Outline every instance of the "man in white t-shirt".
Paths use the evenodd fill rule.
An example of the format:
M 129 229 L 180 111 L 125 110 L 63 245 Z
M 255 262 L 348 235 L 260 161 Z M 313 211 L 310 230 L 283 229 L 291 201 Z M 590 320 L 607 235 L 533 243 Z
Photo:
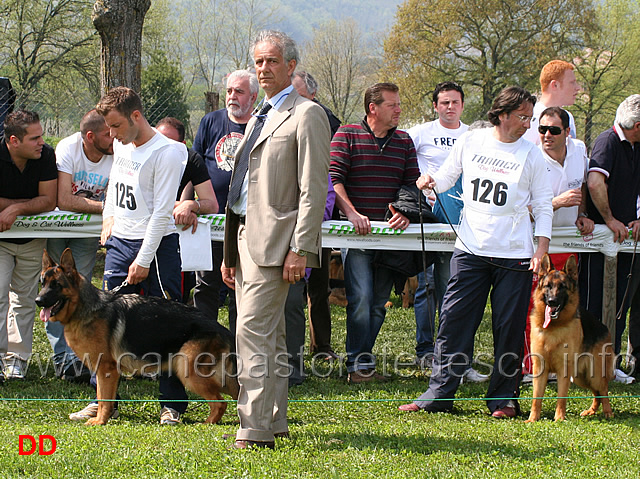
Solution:
M 438 193 L 445 191 L 462 175 L 464 208 L 451 265 L 452 274 L 444 297 L 429 389 L 414 402 L 400 406 L 400 410 L 414 412 L 422 409 L 433 412 L 451 410 L 460 379 L 471 361 L 475 334 L 484 314 L 487 298 L 491 294 L 495 365 L 487 391 L 487 405 L 494 418 L 511 418 L 516 416 L 521 354 L 533 271 L 538 271 L 543 254 L 547 253 L 552 227 L 552 195 L 541 151 L 522 137 L 530 125 L 536 98 L 520 87 L 509 87 L 501 91 L 487 115 L 494 128 L 474 130 L 459 139 L 442 167 L 434 175 L 422 175 L 416 183 L 420 189 L 435 188 Z M 535 219 L 535 235 L 539 242 L 535 249 L 529 210 Z
M 438 119 L 418 125 L 407 130 L 414 143 L 421 174 L 433 174 L 441 167 L 456 141 L 469 127 L 460 121 L 464 106 L 464 91 L 456 82 L 447 81 L 437 84 L 432 95 L 433 107 L 438 112 Z M 450 276 L 449 265 L 452 253 L 448 252 L 439 252 L 432 271 L 427 271 L 427 279 L 424 272 L 418 274 L 418 288 L 415 294 L 416 342 L 416 363 L 423 367 L 429 367 L 433 356 L 435 329 L 435 305 L 441 306 L 446 286 Z M 461 179 L 453 187 L 440 195 L 434 206 L 434 211 L 440 222 L 458 224 L 463 204 L 460 196 L 461 188 Z M 435 301 L 429 297 L 427 281 L 429 276 L 433 277 L 435 289 Z
M 80 123 L 80 131 L 61 140 L 56 147 L 56 160 L 58 171 L 57 204 L 60 209 L 66 211 L 94 214 L 102 214 L 102 209 L 113 159 L 113 141 L 103 117 L 93 109 L 84 115 Z M 88 371 L 66 343 L 64 336 L 64 326 L 58 321 L 48 321 L 45 327 L 53 352 L 54 369 L 57 376 L 70 381 L 89 381 Z M 47 242 L 47 250 L 54 261 L 58 262 L 63 251 L 67 248 L 71 249 L 77 269 L 82 275 L 91 280 L 100 240 L 96 237 L 86 238 L 50 238 Z
M 561 107 L 573 105 L 580 88 L 574 72 L 574 67 L 571 63 L 561 60 L 552 60 L 543 67 L 540 75 L 541 95 L 534 108 L 530 129 L 525 133 L 524 138 L 536 144 L 540 144 L 540 136 L 538 132 L 539 119 L 542 112 L 549 107 Z M 570 137 L 577 138 L 575 122 L 573 115 L 567 111 L 569 117 Z

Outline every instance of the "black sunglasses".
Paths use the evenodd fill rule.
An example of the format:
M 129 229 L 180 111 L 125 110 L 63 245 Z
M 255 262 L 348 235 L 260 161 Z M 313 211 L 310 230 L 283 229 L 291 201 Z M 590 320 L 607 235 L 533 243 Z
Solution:
M 562 132 L 562 128 L 557 126 L 551 126 L 539 125 L 538 129 L 539 133 L 544 135 L 545 134 L 546 134 L 548 130 L 552 135 L 556 136 L 561 134 Z

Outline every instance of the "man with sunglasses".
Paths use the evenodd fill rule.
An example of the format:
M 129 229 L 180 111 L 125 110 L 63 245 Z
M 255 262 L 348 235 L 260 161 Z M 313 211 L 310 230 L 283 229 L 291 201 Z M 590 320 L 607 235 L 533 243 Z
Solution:
M 570 118 L 568 112 L 559 107 L 550 107 L 541 112 L 537 131 L 539 138 L 539 147 L 543 155 L 548 173 L 548 178 L 553 194 L 552 204 L 554 212 L 552 225 L 556 227 L 565 226 L 576 226 L 583 236 L 589 234 L 594 230 L 594 222 L 586 216 L 586 211 L 588 158 L 585 145 L 582 141 L 571 138 L 570 133 Z M 532 364 L 530 346 L 530 331 L 529 314 L 533 305 L 533 292 L 537 285 L 537 277 L 533 276 L 532 295 L 527 316 L 527 326 L 525 334 L 525 344 L 523 366 L 523 384 L 532 382 Z M 558 253 L 550 255 L 555 268 L 561 269 L 571 253 Z
M 547 252 L 552 228 L 552 194 L 541 153 L 532 143 L 521 138 L 530 126 L 536 98 L 520 87 L 508 87 L 501 91 L 487 115 L 494 128 L 472 130 L 458 139 L 447 159 L 436 173 L 421 175 L 416 184 L 421 189 L 434 189 L 438 193 L 445 191 L 462 175 L 463 213 L 451 262 L 451 276 L 443 301 L 429 389 L 413 402 L 399 407 L 400 411 L 415 412 L 421 410 L 432 412 L 452 410 L 460 379 L 472 359 L 475 334 L 482 320 L 489 293 L 491 298 L 495 364 L 486 395 L 488 407 L 494 418 L 512 418 L 517 415 L 523 334 L 533 272 L 538 271 L 542 257 Z M 533 242 L 534 233 L 538 240 L 537 248 Z M 535 218 L 535 230 L 530 218 L 530 214 Z

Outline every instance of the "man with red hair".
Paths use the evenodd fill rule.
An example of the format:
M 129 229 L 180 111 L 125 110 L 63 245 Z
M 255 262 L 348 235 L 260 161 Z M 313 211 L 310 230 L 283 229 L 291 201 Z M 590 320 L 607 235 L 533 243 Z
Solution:
M 552 60 L 543 67 L 540 74 L 541 95 L 535 105 L 530 127 L 523 137 L 535 144 L 540 144 L 540 137 L 538 133 L 538 128 L 540 115 L 546 108 L 553 107 L 561 107 L 573 105 L 580 88 L 574 72 L 574 67 L 571 63 L 561 60 Z M 573 139 L 577 137 L 574 116 L 568 112 L 570 121 L 570 135 Z

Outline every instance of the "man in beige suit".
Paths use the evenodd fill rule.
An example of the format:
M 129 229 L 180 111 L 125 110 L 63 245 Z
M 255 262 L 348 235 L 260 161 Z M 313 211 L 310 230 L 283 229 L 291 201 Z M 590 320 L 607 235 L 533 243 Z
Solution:
M 226 212 L 224 261 L 221 269 L 224 282 L 235 290 L 238 310 L 236 340 L 240 394 L 238 400 L 239 427 L 234 447 L 241 449 L 249 447 L 274 447 L 274 437 L 288 437 L 287 412 L 288 368 L 285 335 L 284 305 L 290 285 L 304 277 L 306 267 L 318 267 L 321 247 L 321 225 L 327 191 L 330 137 L 328 120 L 322 108 L 297 94 L 290 81 L 298 60 L 297 48 L 291 38 L 278 31 L 264 31 L 259 33 L 252 46 L 257 77 L 265 93 L 265 99 L 258 114 L 249 121 L 244 137 L 236 153 Z

